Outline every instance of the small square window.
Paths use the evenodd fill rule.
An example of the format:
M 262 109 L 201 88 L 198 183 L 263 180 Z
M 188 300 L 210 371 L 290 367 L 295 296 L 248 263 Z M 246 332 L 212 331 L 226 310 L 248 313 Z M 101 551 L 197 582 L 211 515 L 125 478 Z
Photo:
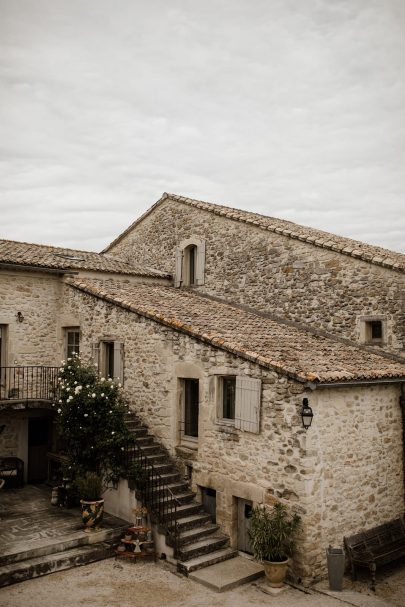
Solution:
M 380 321 L 371 321 L 370 324 L 371 334 L 371 338 L 372 340 L 377 339 L 382 339 L 382 322 Z
M 365 343 L 381 343 L 384 338 L 384 334 L 383 321 L 376 319 L 374 320 L 370 320 L 365 322 Z

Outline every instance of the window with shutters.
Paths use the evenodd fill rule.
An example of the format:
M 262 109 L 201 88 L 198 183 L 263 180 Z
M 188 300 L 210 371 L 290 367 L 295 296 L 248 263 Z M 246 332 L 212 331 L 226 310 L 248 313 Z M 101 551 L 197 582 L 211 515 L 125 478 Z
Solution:
M 205 264 L 205 242 L 197 238 L 190 238 L 180 243 L 176 250 L 175 287 L 188 286 L 198 286 L 204 284 Z
M 124 345 L 121 341 L 106 340 L 102 340 L 93 345 L 93 359 L 99 370 L 99 374 L 107 378 L 110 377 L 122 384 L 124 383 Z
M 245 431 L 255 433 L 259 433 L 260 429 L 261 383 L 260 379 L 249 378 L 244 376 L 222 376 L 218 378 L 218 418 L 219 423 L 230 424 L 236 428 Z
M 74 354 L 79 355 L 80 353 L 80 331 L 79 327 L 69 327 L 65 329 L 65 353 L 67 358 L 71 358 Z

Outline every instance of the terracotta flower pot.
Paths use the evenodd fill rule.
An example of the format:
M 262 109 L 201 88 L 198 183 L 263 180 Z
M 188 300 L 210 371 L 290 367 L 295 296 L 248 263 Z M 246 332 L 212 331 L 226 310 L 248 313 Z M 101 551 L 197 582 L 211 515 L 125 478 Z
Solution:
M 81 509 L 83 524 L 85 528 L 85 531 L 89 531 L 97 529 L 100 525 L 102 521 L 104 510 L 104 498 L 96 501 L 92 501 L 80 500 L 81 505 Z
M 279 588 L 283 586 L 286 576 L 288 568 L 289 558 L 284 561 L 277 562 L 267 561 L 262 561 L 266 577 L 270 586 L 275 588 Z

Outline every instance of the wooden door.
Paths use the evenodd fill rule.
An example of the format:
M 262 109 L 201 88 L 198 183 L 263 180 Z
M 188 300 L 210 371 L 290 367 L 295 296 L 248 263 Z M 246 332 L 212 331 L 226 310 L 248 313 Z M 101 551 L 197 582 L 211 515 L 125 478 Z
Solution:
M 250 515 L 252 508 L 252 502 L 238 497 L 237 509 L 238 515 L 237 519 L 238 523 L 238 532 L 237 536 L 238 540 L 238 550 L 251 554 L 252 552 L 248 532 L 250 525 Z

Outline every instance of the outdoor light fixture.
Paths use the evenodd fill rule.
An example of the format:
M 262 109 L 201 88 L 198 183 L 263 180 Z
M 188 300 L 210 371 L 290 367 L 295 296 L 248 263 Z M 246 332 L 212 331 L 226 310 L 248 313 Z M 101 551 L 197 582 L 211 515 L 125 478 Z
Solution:
M 308 400 L 307 398 L 303 398 L 302 410 L 301 411 L 302 422 L 303 426 L 306 430 L 311 426 L 313 418 L 313 413 L 312 409 L 309 405 Z
M 24 321 L 24 317 L 22 313 L 22 312 L 19 311 L 16 315 L 17 320 L 20 324 L 21 323 Z

